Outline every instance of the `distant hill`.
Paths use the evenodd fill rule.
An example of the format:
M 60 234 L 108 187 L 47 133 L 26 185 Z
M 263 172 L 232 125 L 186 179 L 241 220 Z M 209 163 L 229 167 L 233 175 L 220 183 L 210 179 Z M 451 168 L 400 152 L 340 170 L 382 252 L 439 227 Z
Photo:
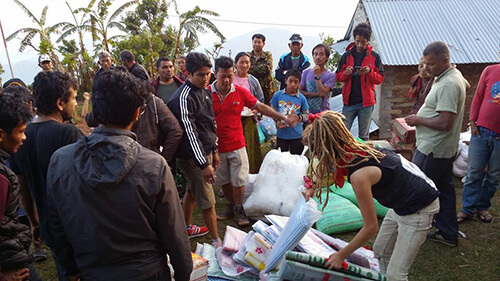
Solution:
M 252 51 L 252 42 L 251 38 L 253 34 L 260 33 L 266 36 L 266 44 L 263 50 L 270 51 L 273 55 L 274 69 L 277 65 L 279 59 L 283 54 L 291 52 L 288 47 L 289 39 L 293 32 L 289 30 L 273 28 L 268 28 L 266 29 L 260 29 L 231 39 L 226 42 L 223 47 L 220 54 L 223 55 L 229 55 L 229 51 L 231 51 L 231 56 L 234 57 L 239 51 Z M 317 37 L 309 36 L 303 36 L 304 45 L 302 51 L 305 54 L 312 60 L 311 54 L 312 48 L 320 42 L 319 34 Z
M 20 78 L 27 85 L 32 84 L 33 80 L 36 75 L 41 70 L 37 64 L 37 56 L 34 56 L 32 60 L 25 60 L 19 61 L 13 64 L 14 73 L 16 78 Z M 2 84 L 12 77 L 11 76 L 8 64 L 3 65 L 5 71 L 2 75 Z

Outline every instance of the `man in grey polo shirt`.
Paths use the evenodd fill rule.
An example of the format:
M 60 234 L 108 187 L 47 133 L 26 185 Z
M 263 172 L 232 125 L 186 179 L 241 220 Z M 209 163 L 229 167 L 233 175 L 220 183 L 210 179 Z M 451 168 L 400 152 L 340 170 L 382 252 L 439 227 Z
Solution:
M 450 55 L 447 44 L 437 41 L 429 44 L 423 51 L 423 62 L 425 70 L 436 78 L 434 83 L 423 105 L 416 115 L 410 115 L 405 118 L 408 125 L 416 126 L 416 150 L 412 161 L 430 178 L 434 181 L 440 193 L 440 210 L 436 218 L 435 225 L 439 231 L 428 234 L 428 239 L 451 246 L 458 246 L 458 225 L 456 219 L 456 199 L 454 181 L 452 173 L 452 163 L 458 148 L 458 143 L 464 112 L 464 105 L 466 89 L 469 85 L 462 75 L 460 71 L 450 64 Z

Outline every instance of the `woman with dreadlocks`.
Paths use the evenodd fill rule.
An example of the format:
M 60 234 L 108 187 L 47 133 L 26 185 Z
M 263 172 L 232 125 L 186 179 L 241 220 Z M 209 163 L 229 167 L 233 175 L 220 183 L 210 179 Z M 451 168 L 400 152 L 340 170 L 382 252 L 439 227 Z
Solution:
M 366 144 L 357 142 L 344 125 L 344 115 L 331 111 L 326 111 L 317 115 L 310 116 L 310 125 L 304 130 L 303 143 L 309 147 L 311 160 L 316 158 L 318 165 L 311 165 L 313 183 L 311 188 L 304 190 L 306 200 L 313 196 L 321 197 L 321 188 L 316 189 L 315 186 L 324 186 L 332 173 L 334 182 L 340 189 L 343 185 L 345 175 L 351 184 L 356 196 L 363 219 L 364 225 L 358 233 L 345 248 L 331 255 L 325 266 L 330 269 L 340 269 L 345 258 L 362 246 L 377 233 L 378 225 L 373 199 L 377 199 L 382 204 L 390 208 L 381 226 L 375 242 L 373 246 L 375 257 L 379 259 L 381 272 L 386 274 L 388 280 L 407 280 L 408 271 L 426 237 L 427 231 L 431 228 L 434 215 L 439 211 L 438 192 L 433 182 L 420 171 L 418 167 L 399 155 L 387 150 L 380 151 Z

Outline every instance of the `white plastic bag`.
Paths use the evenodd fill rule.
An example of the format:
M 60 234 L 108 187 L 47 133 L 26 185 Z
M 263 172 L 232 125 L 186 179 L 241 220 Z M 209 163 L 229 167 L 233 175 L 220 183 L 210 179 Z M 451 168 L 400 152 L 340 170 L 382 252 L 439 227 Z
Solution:
M 297 201 L 302 196 L 298 188 L 304 184 L 303 177 L 307 173 L 308 161 L 305 156 L 297 155 L 293 155 L 288 152 L 281 152 L 277 150 L 271 150 L 266 156 L 254 183 L 252 192 L 243 204 L 247 217 L 254 219 L 261 219 L 266 215 L 272 214 L 284 216 L 290 216 Z

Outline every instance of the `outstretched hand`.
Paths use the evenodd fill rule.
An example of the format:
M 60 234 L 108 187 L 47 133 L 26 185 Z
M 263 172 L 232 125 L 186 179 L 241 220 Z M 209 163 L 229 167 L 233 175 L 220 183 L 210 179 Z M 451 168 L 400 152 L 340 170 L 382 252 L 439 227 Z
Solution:
M 298 115 L 288 115 L 284 121 L 285 123 L 291 127 L 295 127 L 299 121 L 300 120 Z

